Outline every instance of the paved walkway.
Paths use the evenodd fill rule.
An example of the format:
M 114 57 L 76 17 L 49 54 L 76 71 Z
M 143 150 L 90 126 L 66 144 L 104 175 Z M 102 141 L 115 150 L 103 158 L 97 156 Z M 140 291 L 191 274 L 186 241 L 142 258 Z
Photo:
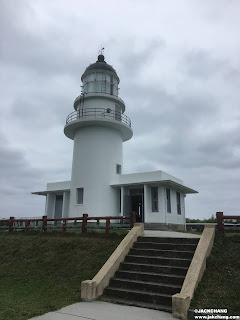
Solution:
M 98 301 L 95 301 L 90 303 L 84 302 L 77 303 L 61 309 L 57 311 L 48 313 L 43 316 L 35 317 L 28 320 L 92 320 L 176 320 L 171 314 L 164 312 L 142 308 L 121 305 Z
M 200 238 L 200 235 L 196 235 L 194 234 L 181 232 L 169 231 L 162 231 L 148 230 L 144 230 L 144 236 L 149 237 L 166 237 L 183 238 Z

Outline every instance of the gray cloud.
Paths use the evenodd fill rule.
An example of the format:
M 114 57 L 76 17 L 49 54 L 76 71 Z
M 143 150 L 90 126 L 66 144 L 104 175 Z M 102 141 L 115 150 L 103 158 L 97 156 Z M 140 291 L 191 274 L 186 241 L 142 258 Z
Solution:
M 240 66 L 239 61 L 240 47 L 236 31 L 239 27 L 239 18 L 235 15 L 239 5 L 235 2 L 226 10 L 215 10 L 225 4 L 215 1 L 210 4 L 174 1 L 174 3 L 153 1 L 152 6 L 146 1 L 138 1 L 134 7 L 127 1 L 117 2 L 106 0 L 104 7 L 96 1 L 92 4 L 60 1 L 20 1 L 9 0 L 1 3 L 0 22 L 0 72 L 1 92 L 0 123 L 2 133 L 0 166 L 2 183 L 0 192 L 3 208 L 0 215 L 5 216 L 41 215 L 44 210 L 44 198 L 30 195 L 31 191 L 45 189 L 46 182 L 67 180 L 71 177 L 72 142 L 64 136 L 63 129 L 67 115 L 73 111 L 73 100 L 80 94 L 81 75 L 89 64 L 95 62 L 100 44 L 106 47 L 106 59 L 116 70 L 120 78 L 120 96 L 126 103 L 126 113 L 132 120 L 134 137 L 124 144 L 124 172 L 136 172 L 161 169 L 184 180 L 186 184 L 200 191 L 199 195 L 190 196 L 186 198 L 187 216 L 198 217 L 208 217 L 216 211 L 228 210 L 235 214 L 238 204 L 240 150 L 239 146 L 240 128 L 239 94 L 240 76 Z

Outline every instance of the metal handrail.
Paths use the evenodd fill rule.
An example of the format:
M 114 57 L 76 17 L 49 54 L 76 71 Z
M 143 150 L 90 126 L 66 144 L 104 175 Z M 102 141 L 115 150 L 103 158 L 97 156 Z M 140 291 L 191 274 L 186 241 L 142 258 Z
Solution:
M 131 121 L 126 115 L 121 113 L 121 112 L 113 110 L 109 108 L 86 108 L 70 113 L 66 119 L 66 124 L 79 119 L 85 119 L 89 117 L 101 119 L 103 118 L 107 119 L 111 119 L 122 122 L 130 127 L 131 127 Z

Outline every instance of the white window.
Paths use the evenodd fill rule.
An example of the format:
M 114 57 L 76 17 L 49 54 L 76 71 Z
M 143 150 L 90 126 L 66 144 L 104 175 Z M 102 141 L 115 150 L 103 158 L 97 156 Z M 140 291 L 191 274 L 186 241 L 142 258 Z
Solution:
M 176 192 L 176 196 L 177 206 L 177 214 L 181 215 L 181 202 L 180 193 L 178 192 Z
M 84 192 L 84 188 L 77 188 L 76 191 L 77 189 L 76 198 L 76 203 L 79 204 L 83 204 L 83 198 Z
M 121 174 L 121 166 L 122 165 L 118 164 L 116 166 L 116 172 L 117 174 Z
M 151 187 L 151 194 L 152 208 L 152 212 L 158 212 L 158 187 Z
M 170 213 L 171 213 L 171 202 L 170 189 L 167 188 L 166 191 L 167 206 L 167 212 Z

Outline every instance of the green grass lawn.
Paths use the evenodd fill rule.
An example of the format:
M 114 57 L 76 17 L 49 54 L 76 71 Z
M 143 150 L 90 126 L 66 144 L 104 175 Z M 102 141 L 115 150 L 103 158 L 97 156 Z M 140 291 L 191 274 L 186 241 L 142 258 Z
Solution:
M 191 309 L 200 308 L 202 309 L 207 308 L 228 308 L 228 315 L 240 315 L 240 234 L 228 234 L 224 235 L 217 232 L 216 235 L 214 245 L 211 254 L 207 260 L 207 267 L 203 277 L 194 295 L 194 298 L 191 303 Z
M 10 233 L 2 231 L 0 234 L 0 320 L 25 320 L 44 313 L 55 310 L 70 304 L 81 301 L 80 294 L 81 281 L 93 278 L 126 234 L 128 232 L 113 232 L 108 235 L 101 233 L 92 233 L 83 234 L 79 232 L 68 232 L 64 233 L 56 231 L 43 233 L 36 231 Z

